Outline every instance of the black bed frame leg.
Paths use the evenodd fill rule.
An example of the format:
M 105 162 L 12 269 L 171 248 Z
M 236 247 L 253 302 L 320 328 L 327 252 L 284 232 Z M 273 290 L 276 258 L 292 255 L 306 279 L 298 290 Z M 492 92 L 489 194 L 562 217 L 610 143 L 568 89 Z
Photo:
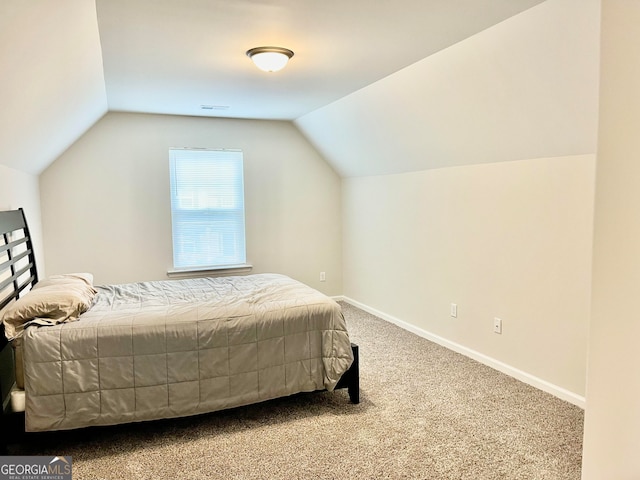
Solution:
M 360 402 L 359 374 L 359 349 L 358 345 L 352 343 L 351 345 L 354 357 L 352 365 L 350 368 L 350 376 L 348 382 L 348 394 L 350 399 L 352 403 L 357 404 Z
M 357 404 L 360 402 L 360 393 L 359 370 L 359 346 L 351 342 L 351 347 L 354 359 L 350 367 L 342 376 L 336 384 L 335 389 L 347 389 L 350 400 L 352 403 Z

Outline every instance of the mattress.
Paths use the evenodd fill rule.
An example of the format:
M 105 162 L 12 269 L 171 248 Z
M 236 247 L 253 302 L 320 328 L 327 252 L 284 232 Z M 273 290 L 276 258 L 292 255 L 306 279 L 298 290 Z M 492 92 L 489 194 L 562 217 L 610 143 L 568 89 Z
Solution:
M 332 390 L 354 360 L 345 323 L 339 304 L 317 291 L 284 275 L 261 274 L 238 277 L 206 278 L 137 283 L 99 287 L 92 307 L 76 321 L 52 326 L 27 328 L 23 336 L 27 431 L 60 430 L 96 425 L 106 425 L 192 415 L 239 406 L 297 393 L 323 389 Z

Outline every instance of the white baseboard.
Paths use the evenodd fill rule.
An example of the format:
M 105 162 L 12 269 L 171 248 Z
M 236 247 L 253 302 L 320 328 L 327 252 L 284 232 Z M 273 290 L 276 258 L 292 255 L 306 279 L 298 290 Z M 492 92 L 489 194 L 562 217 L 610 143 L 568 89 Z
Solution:
M 582 396 L 576 394 L 502 362 L 486 355 L 426 331 L 404 321 L 368 306 L 345 296 L 333 297 L 335 301 L 344 301 L 360 309 L 398 326 L 408 331 L 444 347 L 466 356 L 541 390 L 546 392 L 583 409 L 586 407 L 586 399 Z

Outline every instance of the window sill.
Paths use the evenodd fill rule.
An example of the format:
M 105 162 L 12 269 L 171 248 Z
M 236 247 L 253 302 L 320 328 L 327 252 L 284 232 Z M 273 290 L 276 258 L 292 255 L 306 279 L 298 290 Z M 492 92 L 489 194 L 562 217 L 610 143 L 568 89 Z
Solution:
M 167 271 L 167 277 L 190 277 L 208 275 L 208 276 L 223 275 L 229 273 L 242 273 L 252 271 L 253 266 L 249 264 L 242 264 L 238 265 L 232 265 L 186 269 L 174 269 Z

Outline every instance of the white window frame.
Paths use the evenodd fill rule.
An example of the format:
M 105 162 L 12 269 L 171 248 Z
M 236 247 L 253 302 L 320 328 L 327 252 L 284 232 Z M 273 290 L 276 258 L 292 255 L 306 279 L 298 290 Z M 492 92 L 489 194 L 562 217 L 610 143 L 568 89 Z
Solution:
M 243 155 L 241 150 L 226 150 L 171 148 L 169 152 L 170 164 L 170 190 L 172 227 L 173 269 L 168 271 L 168 275 L 181 275 L 193 272 L 251 270 L 251 265 L 246 263 L 246 243 L 245 228 Z

